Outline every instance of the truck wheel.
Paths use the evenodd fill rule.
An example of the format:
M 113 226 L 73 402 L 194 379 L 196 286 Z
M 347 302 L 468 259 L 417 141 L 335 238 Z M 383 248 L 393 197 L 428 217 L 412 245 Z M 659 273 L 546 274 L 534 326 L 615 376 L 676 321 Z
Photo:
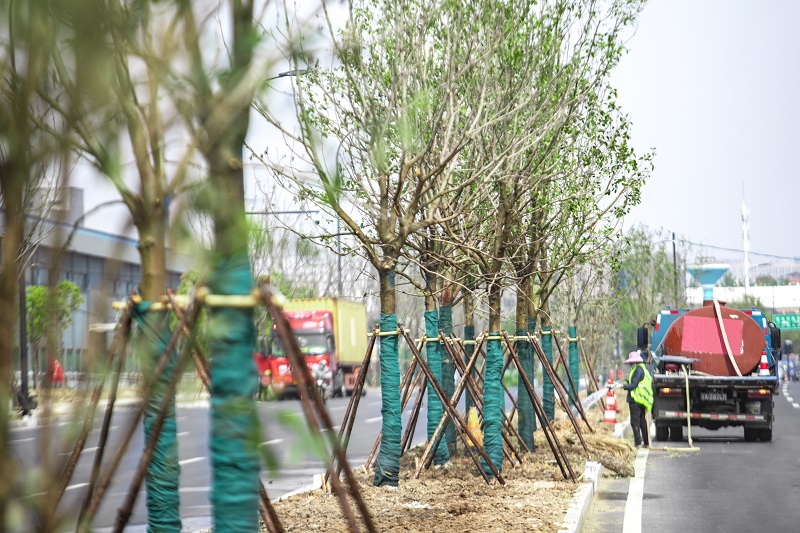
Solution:
M 670 441 L 675 442 L 681 442 L 683 438 L 683 430 L 682 432 L 683 426 L 673 426 L 669 428 L 670 434 Z
M 770 427 L 766 428 L 761 428 L 759 431 L 759 439 L 762 441 L 766 442 L 770 442 L 772 439 L 772 429 L 773 428 Z
M 669 427 L 665 425 L 656 423 L 655 440 L 660 441 L 665 441 L 668 439 Z
M 758 439 L 760 428 L 745 427 L 744 430 L 744 438 L 746 442 L 754 442 Z

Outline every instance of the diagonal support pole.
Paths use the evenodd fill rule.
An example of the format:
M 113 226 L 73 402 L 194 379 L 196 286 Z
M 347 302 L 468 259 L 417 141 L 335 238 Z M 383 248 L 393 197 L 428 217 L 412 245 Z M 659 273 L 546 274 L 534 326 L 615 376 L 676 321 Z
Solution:
M 412 348 L 412 352 L 426 376 L 430 385 L 439 397 L 446 412 L 436 430 L 425 452 L 426 456 L 433 453 L 433 443 L 437 442 L 436 437 L 443 433 L 445 423 L 448 416 L 458 423 L 454 426 L 458 435 L 462 440 L 469 454 L 482 474 L 487 483 L 491 482 L 481 466 L 479 461 L 470 448 L 470 440 L 467 436 L 467 425 L 456 409 L 453 408 L 464 389 L 466 381 L 462 380 L 453 396 L 452 401 L 448 401 L 442 389 L 436 381 L 431 371 L 418 351 L 413 346 L 406 330 L 401 327 L 402 334 Z M 501 484 L 505 485 L 504 479 L 482 447 L 474 446 L 489 467 L 495 477 Z M 415 478 L 419 476 L 420 468 L 418 467 Z M 421 460 L 420 467 L 425 462 Z
M 566 454 L 563 449 L 556 433 L 545 413 L 544 408 L 536 393 L 533 385 L 526 373 L 522 370 L 522 366 L 510 340 L 506 337 L 506 343 L 508 347 L 508 352 L 519 372 L 519 374 L 527 391 L 531 398 L 535 413 L 540 422 L 540 425 L 557 462 L 564 478 L 571 478 L 575 483 L 577 479 Z
M 566 389 L 564 385 L 548 360 L 538 342 L 529 335 L 530 340 L 545 371 L 548 375 L 554 385 L 556 394 L 559 398 L 561 404 L 570 420 L 585 451 L 589 451 L 578 423 L 569 406 Z

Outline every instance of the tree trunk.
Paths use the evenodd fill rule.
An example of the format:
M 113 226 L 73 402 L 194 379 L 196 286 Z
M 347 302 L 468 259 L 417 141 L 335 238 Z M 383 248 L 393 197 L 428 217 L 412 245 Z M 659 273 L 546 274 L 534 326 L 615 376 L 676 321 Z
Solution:
M 468 364 L 472 357 L 476 356 L 474 343 L 468 343 L 465 341 L 474 341 L 475 337 L 474 314 L 474 307 L 473 286 L 468 286 L 465 290 L 463 299 L 464 317 L 465 323 L 463 337 L 465 344 L 464 348 L 466 353 L 467 359 L 466 363 Z M 465 400 L 466 412 L 469 413 L 469 409 L 473 406 L 472 396 L 465 393 Z M 474 370 L 473 375 L 474 378 Z
M 518 390 L 518 431 L 527 448 L 533 451 L 535 448 L 533 434 L 536 427 L 535 420 L 535 413 L 532 400 L 526 388 L 521 385 L 522 381 L 520 378 Z M 527 336 L 529 319 L 528 312 L 530 276 L 523 278 L 517 288 L 516 321 L 516 337 L 523 337 Z M 515 344 L 515 349 L 521 365 L 520 372 L 525 374 L 532 384 L 534 380 L 534 367 L 530 343 L 526 340 L 518 340 Z
M 444 336 L 449 339 L 451 337 L 453 328 L 452 315 L 452 292 L 453 288 L 450 284 L 443 288 L 441 295 L 439 313 L 439 327 Z M 455 365 L 448 352 L 442 347 L 442 387 L 446 397 L 451 399 L 455 391 Z M 451 455 L 456 452 L 457 444 L 457 437 L 454 423 L 450 423 L 445 430 L 445 439 L 449 451 Z
M 2 238 L 2 266 L 0 270 L 0 315 L 7 318 L 0 321 L 0 406 L 0 470 L 3 474 L 4 482 L 0 483 L 0 517 L 6 518 L 11 491 L 17 478 L 16 471 L 16 461 L 10 456 L 9 435 L 9 411 L 6 407 L 11 399 L 13 378 L 13 359 L 15 343 L 14 320 L 7 317 L 14 317 L 16 313 L 19 267 L 17 259 L 23 240 L 24 231 L 22 205 L 22 189 L 23 179 L 10 168 L 11 164 L 7 163 L 0 170 L 0 184 L 5 202 L 6 230 Z M 5 525 L 0 522 L 0 532 L 5 531 Z
M 178 452 L 174 391 L 166 415 L 159 433 L 153 458 L 148 466 L 145 478 L 148 527 L 155 531 L 180 531 L 182 526 L 179 510 L 180 505 L 179 484 L 180 468 Z M 157 302 L 166 293 L 166 223 L 162 200 L 143 200 L 142 212 L 134 215 L 134 222 L 139 234 L 139 250 L 141 262 L 141 275 L 140 293 L 145 302 Z M 153 375 L 148 371 L 155 367 L 166 347 L 170 335 L 168 312 L 150 310 L 133 314 L 140 327 L 140 342 L 136 343 L 138 359 L 144 366 L 146 375 Z M 153 376 L 154 382 L 144 410 L 143 424 L 146 443 L 152 431 L 166 390 L 175 372 L 182 371 L 176 367 L 177 353 L 174 349 L 170 355 L 170 362 L 161 375 Z M 144 196 L 149 196 L 150 190 Z
M 426 272 L 426 279 L 427 290 L 425 296 L 425 308 L 424 319 L 426 336 L 429 340 L 438 338 L 439 330 L 439 317 L 436 302 L 437 283 L 438 279 L 436 273 Z M 444 412 L 441 401 L 434 387 L 429 385 L 427 389 L 428 408 L 427 417 L 427 439 L 431 440 Z M 437 383 L 442 387 L 442 365 L 443 355 L 439 342 L 430 342 L 426 342 L 427 363 Z M 435 451 L 434 458 L 434 464 L 441 465 L 449 461 L 448 447 L 440 441 Z
M 553 360 L 553 353 L 552 349 L 553 345 L 551 327 L 549 301 L 545 298 L 540 309 L 539 317 L 541 325 L 541 346 L 547 360 L 552 364 Z M 550 421 L 554 420 L 555 405 L 554 396 L 554 385 L 546 373 L 543 373 L 543 397 L 542 401 L 545 413 Z
M 488 292 L 489 312 L 489 331 L 490 337 L 496 337 L 487 341 L 484 389 L 483 393 L 484 413 L 484 449 L 498 471 L 502 471 L 503 450 L 502 429 L 503 392 L 502 385 L 502 371 L 503 365 L 502 346 L 501 342 L 497 337 L 500 333 L 501 285 L 493 279 L 489 284 Z M 493 475 L 488 466 L 484 464 L 484 472 Z
M 400 373 L 398 357 L 398 336 L 389 334 L 381 337 L 379 356 L 381 370 L 380 377 L 382 397 L 382 437 L 373 482 L 374 486 L 397 486 L 399 478 L 402 429 L 400 393 Z M 381 309 L 380 329 L 383 334 L 397 331 L 394 261 L 379 267 L 379 274 Z

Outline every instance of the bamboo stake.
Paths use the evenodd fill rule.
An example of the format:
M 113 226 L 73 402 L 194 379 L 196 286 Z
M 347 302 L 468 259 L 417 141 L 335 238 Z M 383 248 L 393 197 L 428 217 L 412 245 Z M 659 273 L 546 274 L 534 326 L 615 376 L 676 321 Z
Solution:
M 594 434 L 594 430 L 589 422 L 578 395 L 578 386 L 577 388 L 569 369 L 569 365 L 565 363 L 564 367 L 566 375 L 574 392 L 575 396 L 572 400 L 577 410 L 590 431 Z M 554 335 L 554 340 L 557 348 L 563 359 L 563 353 L 559 342 L 557 336 Z M 570 396 L 567 390 L 568 398 Z
M 125 336 L 121 346 L 116 344 L 117 336 L 111 348 L 116 348 L 117 358 L 117 364 L 115 370 L 116 377 L 112 382 L 98 444 L 98 448 L 96 452 L 90 477 L 89 485 L 79 514 L 78 523 L 82 523 L 83 521 L 93 494 L 100 472 L 104 455 L 111 423 L 112 416 L 117 394 L 119 380 L 126 356 L 127 348 L 127 342 L 129 338 L 131 321 L 130 308 L 128 309 L 120 322 L 121 326 L 120 331 L 125 329 Z
M 412 347 L 412 352 L 429 381 L 429 385 L 433 387 L 440 399 L 447 412 L 442 418 L 438 427 L 426 450 L 426 454 L 432 454 L 433 446 L 431 445 L 435 440 L 436 435 L 443 432 L 445 422 L 449 416 L 459 423 L 454 426 L 457 433 L 464 443 L 465 447 L 487 483 L 491 483 L 476 457 L 470 448 L 471 439 L 466 436 L 467 430 L 466 422 L 452 406 L 460 396 L 465 384 L 463 379 L 459 384 L 456 391 L 453 396 L 453 403 L 449 402 L 440 386 L 436 381 L 430 369 L 422 358 L 419 352 Z M 475 448 L 492 471 L 495 477 L 501 484 L 505 485 L 504 479 L 489 457 L 481 446 L 475 446 Z M 410 339 L 407 332 L 403 328 L 402 333 L 406 338 L 410 346 Z M 418 468 L 414 478 L 418 478 L 420 468 Z
M 261 291 L 262 301 L 266 305 L 289 356 L 295 381 L 299 386 L 301 400 L 307 421 L 322 451 L 324 447 L 322 434 L 312 406 L 316 404 L 317 412 L 328 439 L 328 444 L 332 447 L 347 480 L 350 494 L 356 502 L 367 530 L 371 532 L 377 531 L 362 495 L 357 481 L 349 465 L 345 452 L 333 430 L 331 420 L 302 355 L 296 338 L 292 333 L 288 322 L 267 286 L 262 286 Z M 351 531 L 361 531 L 346 496 L 346 492 L 337 474 L 330 476 L 333 491 L 337 496 L 343 513 Z M 326 453 L 322 453 L 326 464 L 326 469 L 331 475 L 334 471 L 333 463 Z
M 435 441 L 432 449 L 436 449 L 440 444 L 445 435 L 444 431 L 451 422 L 449 418 L 443 417 L 434 435 Z M 476 394 L 472 398 L 474 403 L 473 408 L 474 406 L 482 418 L 483 415 L 482 403 L 482 397 L 479 392 L 483 389 L 477 387 L 477 381 L 473 377 L 472 382 L 476 387 Z M 429 454 L 425 453 L 421 464 L 425 469 L 429 469 L 433 464 L 434 454 Z M 474 373 L 474 366 L 470 373 L 473 373 L 482 380 L 483 369 L 485 365 L 485 353 L 484 358 L 481 364 L 481 369 Z M 451 400 L 451 405 L 456 406 L 463 394 L 463 390 L 458 394 L 454 394 Z M 478 358 L 473 356 L 476 366 Z M 511 460 L 504 448 L 504 454 Z M 439 426 L 443 426 L 440 433 Z M 469 416 L 466 412 L 464 416 Z M 470 384 L 468 380 L 467 385 Z
M 422 381 L 422 385 L 418 390 L 418 394 L 411 412 L 411 415 L 402 439 L 401 442 L 401 454 L 410 448 L 413 433 L 414 434 L 419 416 L 421 405 L 425 397 L 428 386 L 428 381 L 426 379 Z
M 558 397 L 560 402 L 571 422 L 575 430 L 577 435 L 583 446 L 585 451 L 589 451 L 584 439 L 578 423 L 569 407 L 569 403 L 566 397 L 567 393 L 562 381 L 556 373 L 545 355 L 540 345 L 531 338 L 532 345 L 533 344 L 541 363 L 551 380 L 555 388 L 555 392 Z
M 362 362 L 361 368 L 349 403 L 339 430 L 338 439 L 342 443 L 345 451 L 349 448 L 349 442 L 361 397 L 361 393 L 366 380 L 367 369 L 371 358 L 377 336 L 371 336 L 365 356 Z M 326 472 L 323 485 L 327 484 L 330 476 L 330 472 Z M 341 465 L 337 465 L 336 471 L 336 475 L 339 476 L 342 468 Z M 374 331 L 378 331 L 378 325 L 376 325 Z M 336 459 L 332 456 L 331 461 Z
M 578 338 L 579 351 L 585 363 L 590 380 L 590 382 L 593 386 L 594 390 L 591 392 L 596 392 L 600 390 L 595 375 L 593 367 L 587 356 L 583 347 L 582 340 Z M 600 397 L 600 401 L 602 409 L 605 410 L 605 403 L 604 398 Z
M 504 409 L 502 409 L 503 419 L 503 427 L 507 431 L 501 434 L 505 444 L 504 450 L 504 454 L 511 465 L 516 465 L 512 456 L 516 457 L 516 464 L 524 462 L 518 451 L 513 445 L 508 434 L 514 433 L 518 438 L 518 433 L 516 433 L 511 422 L 507 416 Z M 476 389 L 474 381 L 471 377 L 464 375 L 463 373 L 465 367 L 463 359 L 454 351 L 450 349 L 445 340 L 445 346 L 458 371 L 462 374 L 462 379 L 468 379 L 467 388 L 467 393 L 471 396 L 480 416 L 483 417 L 483 412 L 482 405 L 478 408 L 478 402 L 475 402 L 475 393 L 472 391 Z M 508 395 L 510 394 L 504 383 L 502 384 Z M 441 338 L 446 339 L 442 333 Z
M 410 388 L 418 388 L 422 374 L 417 374 L 417 375 L 413 382 L 413 387 L 411 379 L 414 373 L 417 364 L 416 359 L 412 359 L 408 369 L 403 377 L 400 388 L 401 390 L 401 412 L 404 410 L 410 397 Z M 371 451 L 364 465 L 368 468 L 372 468 L 373 459 L 378 450 L 382 437 L 382 429 L 378 434 L 378 435 Z
M 567 479 L 569 472 L 569 476 L 574 482 L 578 481 L 576 477 L 566 454 L 561 446 L 560 442 L 556 433 L 545 413 L 543 406 L 535 392 L 534 386 L 527 375 L 522 369 L 521 364 L 509 340 L 507 340 L 508 351 L 516 366 L 520 373 L 524 385 L 532 401 L 535 413 L 539 421 L 546 438 L 564 478 Z M 528 334 L 529 341 L 534 339 Z

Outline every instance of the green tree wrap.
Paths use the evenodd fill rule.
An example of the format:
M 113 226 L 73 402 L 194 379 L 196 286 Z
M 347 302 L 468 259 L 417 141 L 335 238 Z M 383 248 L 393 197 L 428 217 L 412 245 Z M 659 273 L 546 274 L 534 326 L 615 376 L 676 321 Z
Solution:
M 397 486 L 399 477 L 401 436 L 402 430 L 400 392 L 400 376 L 398 358 L 398 335 L 381 336 L 379 353 L 381 390 L 382 396 L 382 435 L 373 483 L 376 486 Z M 381 313 L 380 324 L 380 332 L 395 332 L 397 328 L 396 314 L 387 314 Z
M 536 383 L 535 374 L 535 366 L 536 356 L 533 350 L 533 346 L 529 344 L 530 364 L 531 372 L 529 377 L 534 388 Z M 527 323 L 527 333 L 531 335 L 535 334 L 537 325 L 536 318 L 528 318 Z M 537 430 L 537 419 L 534 412 L 531 422 L 533 431 Z M 531 448 L 532 452 L 535 448 Z
M 443 411 L 442 403 L 435 391 L 433 386 L 429 384 L 427 391 L 428 412 L 427 417 L 427 436 L 430 441 L 442 417 Z M 442 357 L 441 348 L 438 342 L 426 342 L 427 363 L 436 381 L 441 387 L 442 381 Z M 424 318 L 426 330 L 426 336 L 430 339 L 438 339 L 438 311 L 424 311 Z M 449 459 L 449 453 L 446 445 L 441 441 L 434 454 L 434 464 L 438 465 L 445 464 Z
M 488 340 L 486 354 L 485 379 L 483 395 L 484 409 L 484 435 L 483 439 L 484 449 L 497 470 L 502 473 L 503 446 L 502 431 L 503 389 L 501 384 L 503 364 L 502 348 L 500 340 Z M 490 476 L 494 476 L 488 465 L 482 459 L 484 472 Z M 492 337 L 499 337 L 501 333 L 496 332 L 488 334 Z
M 552 382 L 545 371 L 543 373 L 543 384 L 542 401 L 544 410 L 547 417 L 550 421 L 554 420 L 554 387 Z M 552 351 L 552 336 L 550 327 L 542 327 L 541 343 L 542 349 L 547 360 L 552 364 L 553 360 Z
M 146 502 L 148 520 L 147 533 L 177 533 L 181 531 L 179 484 L 180 468 L 178 454 L 174 393 L 173 393 L 150 463 L 145 474 Z M 163 373 L 154 377 L 152 372 L 161 356 L 165 352 L 170 335 L 168 311 L 151 311 L 152 302 L 143 302 L 133 307 L 132 316 L 138 325 L 139 333 L 136 345 L 137 355 L 149 371 L 145 374 L 154 378 L 150 395 L 146 400 L 143 416 L 143 423 L 146 446 L 150 436 L 169 382 L 176 370 L 177 354 L 174 350 L 170 355 L 169 362 Z
M 523 442 L 531 451 L 535 450 L 534 445 L 533 433 L 535 429 L 535 415 L 532 400 L 525 387 L 523 380 L 520 378 L 518 381 L 518 430 Z M 531 383 L 534 383 L 533 374 L 533 363 L 530 343 L 526 340 L 517 340 L 515 343 L 515 350 L 520 362 L 522 372 L 527 376 Z M 526 334 L 526 330 L 522 329 L 518 329 L 515 336 L 524 338 Z
M 455 389 L 454 374 L 455 376 L 455 365 L 446 349 L 442 346 L 442 376 L 441 381 L 445 394 L 448 399 L 453 397 Z M 448 339 L 452 333 L 452 305 L 447 304 L 440 306 L 439 313 L 439 328 Z M 456 441 L 457 437 L 454 424 L 451 422 L 447 427 L 445 435 L 446 442 L 449 449 L 454 449 L 456 445 Z
M 219 533 L 258 531 L 259 485 L 260 464 L 257 449 L 260 430 L 254 399 L 256 384 L 256 372 L 253 357 L 255 346 L 255 334 L 252 308 L 213 307 L 209 315 L 212 387 L 210 448 L 213 469 L 211 498 L 214 515 L 214 532 Z M 239 295 L 251 294 L 253 287 L 249 261 L 246 252 L 215 257 L 215 264 L 208 285 L 213 294 Z
M 475 330 L 474 326 L 464 326 L 464 341 L 473 341 L 475 340 Z M 468 365 L 475 351 L 475 345 L 471 343 L 468 344 L 465 342 L 464 349 L 465 349 L 466 357 L 465 364 Z M 469 409 L 473 406 L 472 398 L 467 391 L 465 393 L 465 405 L 467 414 L 469 413 Z M 474 379 L 475 375 L 474 370 L 471 373 Z
M 577 332 L 575 326 L 568 326 L 568 336 L 569 368 L 570 374 L 574 383 L 575 387 L 580 387 L 580 371 L 579 356 L 577 340 Z M 579 397 L 579 391 L 574 389 L 570 382 L 570 397 L 575 405 Z

